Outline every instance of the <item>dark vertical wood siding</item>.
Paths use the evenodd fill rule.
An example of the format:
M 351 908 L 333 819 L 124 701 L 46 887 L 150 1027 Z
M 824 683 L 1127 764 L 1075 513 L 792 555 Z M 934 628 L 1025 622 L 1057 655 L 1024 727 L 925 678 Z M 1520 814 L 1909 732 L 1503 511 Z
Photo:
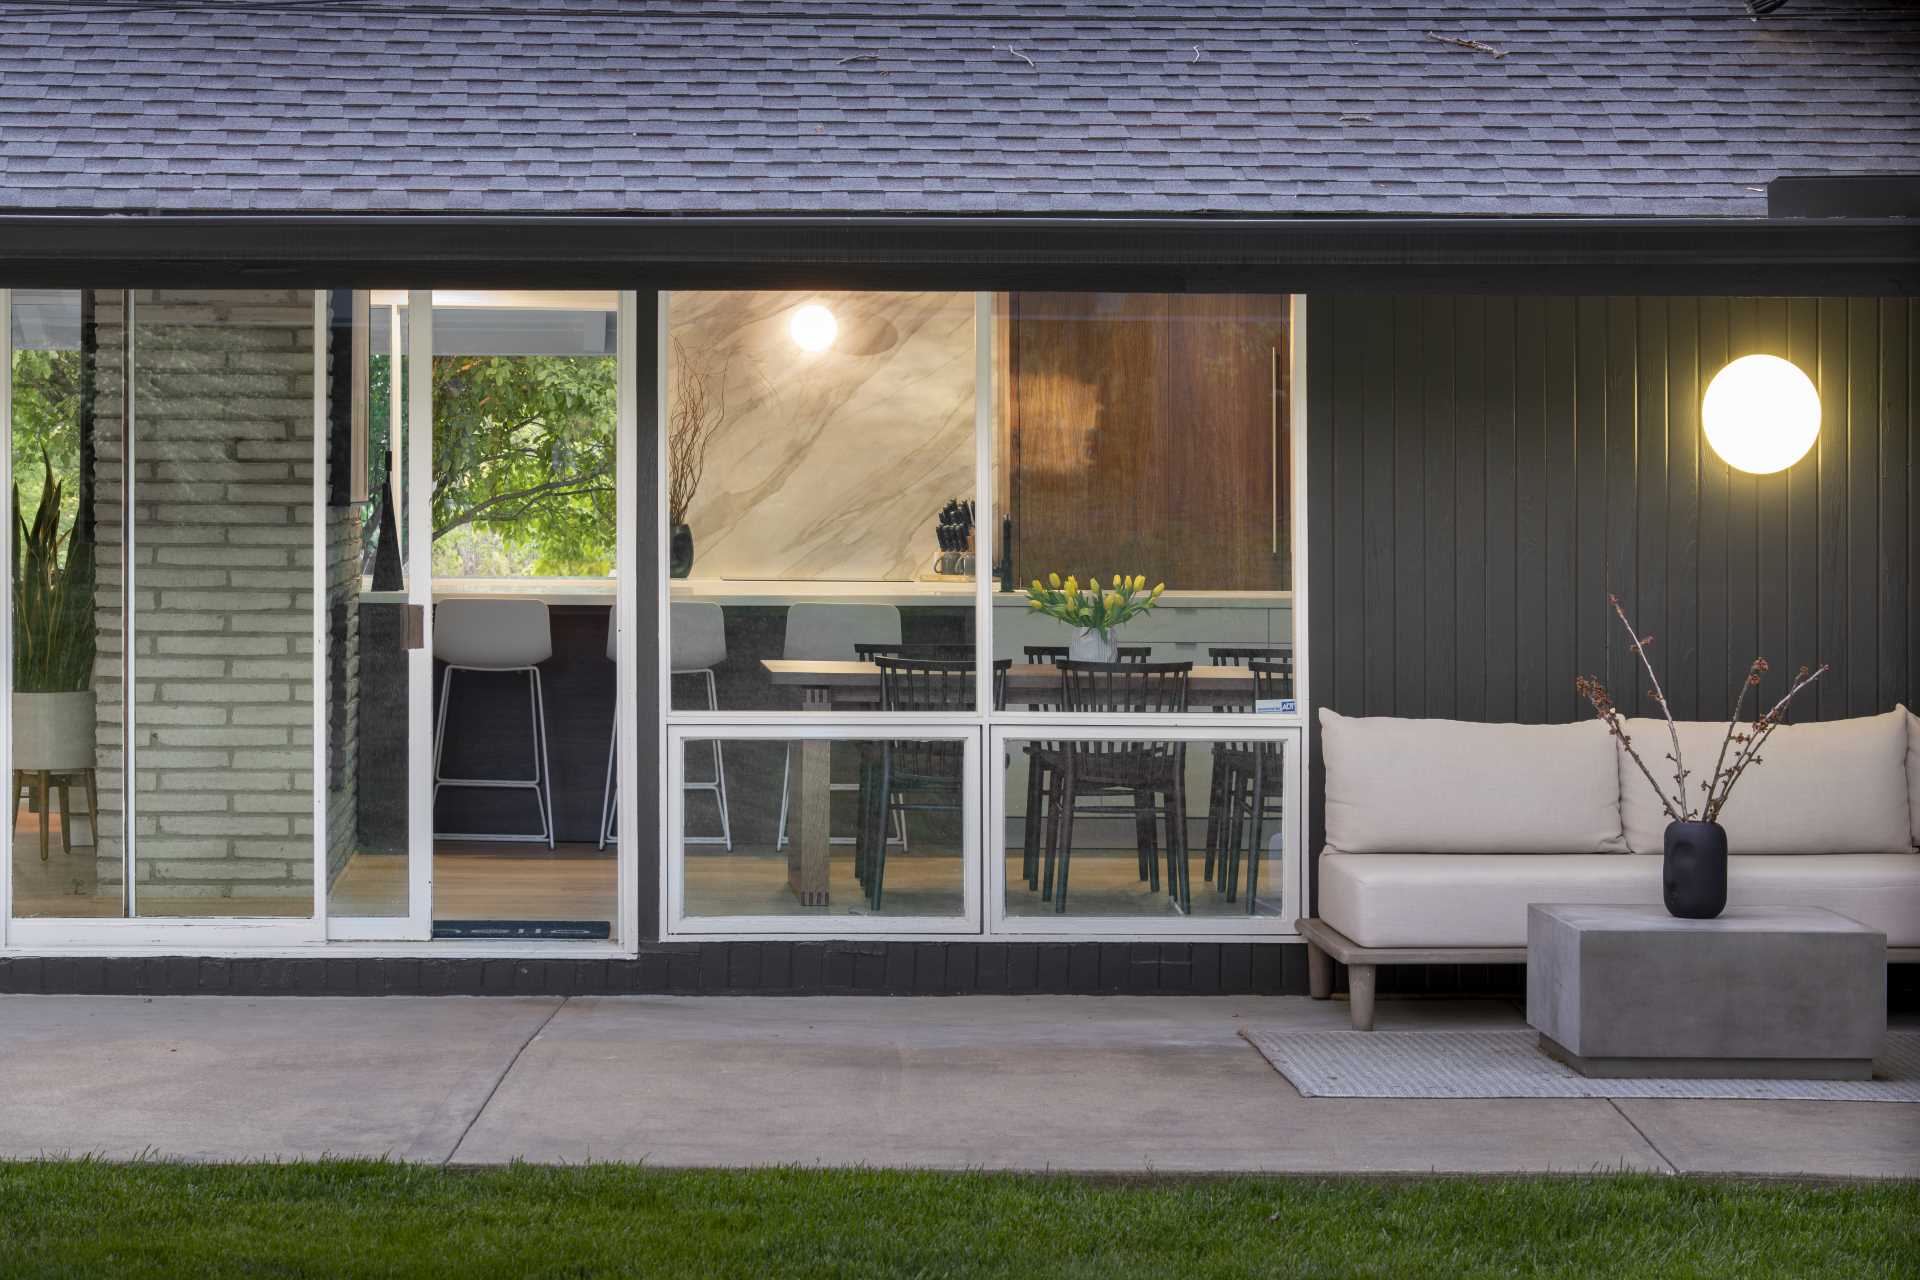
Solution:
M 1308 441 L 1312 697 L 1343 713 L 1553 723 L 1590 714 L 1571 689 L 1575 674 L 1602 675 L 1629 712 L 1646 711 L 1644 688 L 1605 597 L 1617 593 L 1641 629 L 1656 635 L 1655 653 L 1676 711 L 1687 719 L 1721 717 L 1751 658 L 1764 654 L 1773 666 L 1760 693 L 1776 699 L 1796 667 L 1825 660 L 1835 668 L 1798 715 L 1830 719 L 1920 703 L 1920 609 L 1909 586 L 1920 561 L 1920 497 L 1913 412 L 1920 369 L 1920 301 L 1909 299 L 1314 297 L 1309 300 Z M 1793 359 L 1820 387 L 1824 423 L 1814 452 L 1783 474 L 1755 478 L 1724 465 L 1701 437 L 1698 403 L 1708 381 L 1729 359 L 1757 351 Z M 1316 748 L 1312 830 L 1319 846 L 1323 789 Z

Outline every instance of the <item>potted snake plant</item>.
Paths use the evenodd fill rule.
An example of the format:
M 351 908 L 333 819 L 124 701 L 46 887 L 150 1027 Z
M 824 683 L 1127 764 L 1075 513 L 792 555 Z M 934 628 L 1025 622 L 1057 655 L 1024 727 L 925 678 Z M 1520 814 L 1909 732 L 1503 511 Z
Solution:
M 12 767 L 19 772 L 66 773 L 95 767 L 95 696 L 91 686 L 95 654 L 94 548 L 90 540 L 77 536 L 78 526 L 61 531 L 62 486 L 43 453 L 44 483 L 31 521 L 24 515 L 18 484 L 13 492 L 12 585 L 13 628 Z

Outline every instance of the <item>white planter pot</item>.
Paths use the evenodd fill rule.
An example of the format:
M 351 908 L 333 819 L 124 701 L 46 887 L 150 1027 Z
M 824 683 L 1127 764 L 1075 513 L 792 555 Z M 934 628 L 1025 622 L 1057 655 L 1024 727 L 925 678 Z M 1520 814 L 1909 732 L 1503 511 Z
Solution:
M 35 772 L 68 772 L 95 768 L 95 693 L 91 690 L 72 692 L 44 693 L 14 693 L 11 700 L 12 766 L 15 770 Z
M 1068 658 L 1073 661 L 1111 663 L 1117 661 L 1118 651 L 1115 629 L 1109 629 L 1105 636 L 1092 629 L 1077 629 L 1068 645 Z

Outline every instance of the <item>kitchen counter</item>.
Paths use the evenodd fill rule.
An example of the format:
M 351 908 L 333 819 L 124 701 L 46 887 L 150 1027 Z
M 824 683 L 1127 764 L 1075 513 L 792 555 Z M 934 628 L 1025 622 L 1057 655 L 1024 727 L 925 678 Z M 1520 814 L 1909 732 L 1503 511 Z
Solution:
M 966 582 L 884 581 L 822 581 L 683 579 L 671 582 L 672 600 L 706 601 L 735 606 L 779 607 L 801 601 L 840 601 L 893 604 L 900 607 L 964 605 L 974 597 L 974 586 Z M 473 597 L 537 598 L 550 605 L 612 605 L 617 593 L 617 579 L 609 578 L 440 578 L 433 583 L 435 601 Z M 1167 590 L 1161 599 L 1164 608 L 1256 608 L 1287 604 L 1292 592 Z M 363 603 L 406 603 L 404 592 L 377 592 L 364 588 L 359 598 Z M 1026 608 L 1025 594 L 994 591 L 991 599 L 995 608 Z

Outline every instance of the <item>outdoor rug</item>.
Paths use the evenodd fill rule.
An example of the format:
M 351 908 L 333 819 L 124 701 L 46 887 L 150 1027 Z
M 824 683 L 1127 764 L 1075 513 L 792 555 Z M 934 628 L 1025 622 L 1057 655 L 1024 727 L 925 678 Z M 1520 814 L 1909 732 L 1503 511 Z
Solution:
M 1244 1028 L 1240 1034 L 1305 1097 L 1444 1099 L 1491 1098 L 1639 1098 L 1866 1101 L 1920 1103 L 1920 1031 L 1890 1031 L 1871 1080 L 1847 1081 L 1740 1079 L 1591 1079 L 1546 1056 L 1533 1030 L 1449 1031 L 1266 1031 Z

